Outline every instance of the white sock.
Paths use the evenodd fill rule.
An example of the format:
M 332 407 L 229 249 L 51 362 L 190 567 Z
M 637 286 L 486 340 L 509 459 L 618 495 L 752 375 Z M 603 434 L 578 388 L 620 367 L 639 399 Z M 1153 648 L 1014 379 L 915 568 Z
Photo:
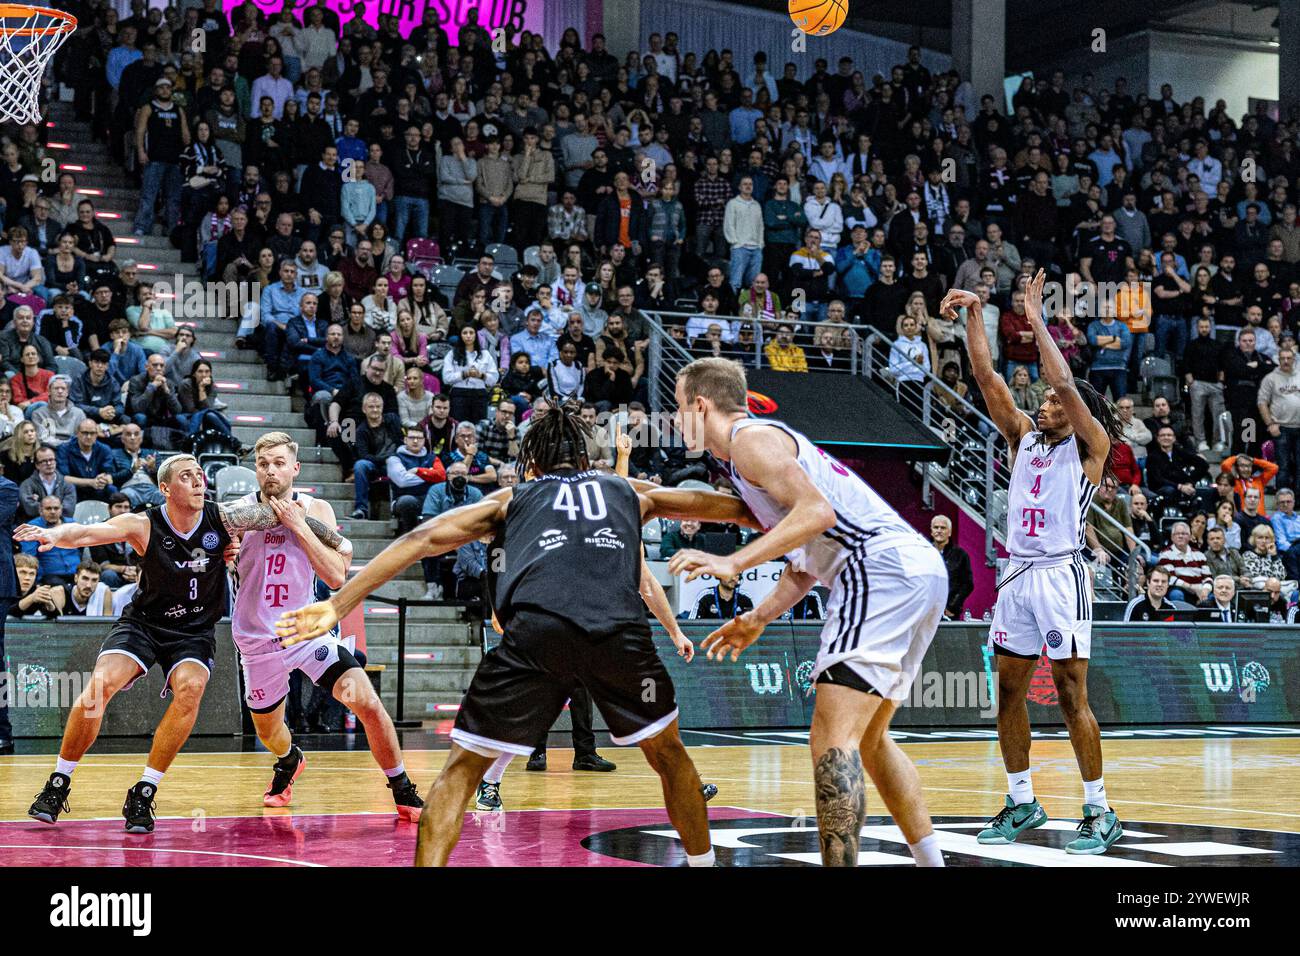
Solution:
M 501 782 L 505 771 L 513 758 L 513 754 L 505 753 L 498 757 L 486 773 L 484 774 L 483 781 L 487 783 L 498 784 Z
M 395 768 L 389 769 L 384 769 L 383 772 L 387 778 L 391 779 L 399 777 L 405 773 L 404 763 L 400 763 Z
M 1030 803 L 1034 800 L 1034 794 L 1032 782 L 1032 770 L 1027 770 L 1015 773 L 1007 772 L 1008 794 L 1015 805 Z
M 909 843 L 909 849 L 917 865 L 925 867 L 941 867 L 945 865 L 939 846 L 936 834 L 932 833 L 916 843 Z
M 59 757 L 56 762 L 56 767 L 55 772 L 69 778 L 71 777 L 79 761 L 70 761 Z
M 1111 809 L 1106 797 L 1103 776 L 1093 781 L 1084 781 L 1084 803 L 1101 807 L 1105 812 Z
M 715 863 L 715 855 L 714 851 L 711 847 L 706 853 L 697 855 L 687 854 L 687 862 L 689 867 L 712 867 Z
M 157 770 L 147 766 L 141 776 L 141 782 L 146 782 L 152 784 L 156 789 L 161 782 L 166 772 Z

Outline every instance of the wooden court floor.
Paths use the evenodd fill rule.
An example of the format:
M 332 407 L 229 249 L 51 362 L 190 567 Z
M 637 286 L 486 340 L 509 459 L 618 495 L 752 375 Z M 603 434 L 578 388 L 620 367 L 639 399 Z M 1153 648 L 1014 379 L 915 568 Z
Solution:
M 1013 847 L 978 847 L 973 832 L 1002 805 L 1005 778 L 995 740 L 902 743 L 917 766 L 950 865 L 1300 865 L 1300 736 L 1220 739 L 1104 740 L 1106 791 L 1130 834 L 1105 857 L 1069 857 L 1062 851 L 1080 817 L 1081 785 L 1068 740 L 1034 741 L 1034 790 L 1053 821 Z M 140 754 L 92 753 L 75 771 L 69 811 L 54 828 L 26 818 L 26 808 L 52 768 L 53 757 L 33 754 L 0 759 L 0 865 L 408 865 L 416 828 L 396 820 L 383 778 L 366 750 L 308 752 L 308 767 L 294 787 L 293 807 L 270 811 L 260 805 L 272 762 L 266 753 L 181 753 L 159 789 L 157 832 L 140 838 L 123 834 L 120 813 L 125 791 L 137 780 L 144 761 Z M 502 783 L 503 814 L 470 814 L 453 862 L 469 865 L 676 865 L 683 856 L 664 813 L 658 779 L 635 748 L 602 747 L 619 769 L 607 774 L 572 772 L 570 750 L 551 748 L 548 773 L 525 773 L 522 758 L 512 764 Z M 703 780 L 720 788 L 709 809 L 714 843 L 723 865 L 807 865 L 817 863 L 811 768 L 806 745 L 726 743 L 690 747 Z M 905 846 L 873 789 L 861 865 L 910 865 Z M 445 750 L 407 750 L 406 767 L 424 793 L 446 758 Z

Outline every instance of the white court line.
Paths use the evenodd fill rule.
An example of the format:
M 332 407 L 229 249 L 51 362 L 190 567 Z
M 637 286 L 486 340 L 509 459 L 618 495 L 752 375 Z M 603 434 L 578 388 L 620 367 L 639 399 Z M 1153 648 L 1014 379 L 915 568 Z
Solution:
M 89 851 L 160 853 L 172 853 L 240 858 L 317 868 L 324 868 L 325 864 L 235 852 L 141 847 L 72 845 L 48 845 L 36 843 L 15 845 L 0 844 L 0 849 L 74 850 Z

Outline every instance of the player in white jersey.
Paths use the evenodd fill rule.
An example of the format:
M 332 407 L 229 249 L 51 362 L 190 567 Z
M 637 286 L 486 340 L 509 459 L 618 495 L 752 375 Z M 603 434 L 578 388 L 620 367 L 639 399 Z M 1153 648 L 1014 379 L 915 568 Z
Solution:
M 372 753 L 388 779 L 398 814 L 408 820 L 418 819 L 423 804 L 414 783 L 407 777 L 395 729 L 383 705 L 353 653 L 333 632 L 293 647 L 283 647 L 274 627 L 283 611 L 314 601 L 317 578 L 333 589 L 345 584 L 353 550 L 346 538 L 338 552 L 319 545 L 304 522 L 308 514 L 332 529 L 337 523 L 329 503 L 291 490 L 300 468 L 297 443 L 280 431 L 263 435 L 253 448 L 260 492 L 247 496 L 248 503 L 267 502 L 282 519 L 278 527 L 242 535 L 237 546 L 232 634 L 241 656 L 246 699 L 259 739 L 277 759 L 263 803 L 270 808 L 291 804 L 293 784 L 306 766 L 306 756 L 294 743 L 284 715 L 291 671 L 297 669 L 353 711 L 364 728 Z
M 907 840 L 918 865 L 943 865 L 915 767 L 887 734 L 897 704 L 905 699 L 940 622 L 948 591 L 947 571 L 937 551 L 860 478 L 782 422 L 748 417 L 745 373 L 738 363 L 712 357 L 692 362 L 679 373 L 676 385 L 678 418 L 687 448 L 707 451 L 730 464 L 731 481 L 766 533 L 732 555 L 718 556 L 691 549 L 676 553 L 670 561 L 670 572 L 726 578 L 784 555 L 790 563 L 774 591 L 754 608 L 722 626 L 701 643 L 713 660 L 736 656 L 760 637 L 766 625 L 801 601 L 818 581 L 832 589 L 813 677 L 818 688 L 810 738 L 821 853 L 825 865 L 856 866 L 866 807 L 865 768 Z
M 981 843 L 1004 844 L 1047 822 L 1047 815 L 1033 794 L 1029 757 L 1031 737 L 1025 697 L 1045 643 L 1062 712 L 1083 779 L 1084 807 L 1078 837 L 1067 845 L 1067 853 L 1103 854 L 1124 832 L 1105 795 L 1099 728 L 1088 703 L 1086 679 L 1091 640 L 1092 577 L 1083 556 L 1086 515 L 1094 493 L 1108 469 L 1112 443 L 1123 439 L 1116 409 L 1086 382 L 1075 378 L 1043 322 L 1042 295 L 1045 275 L 1041 270 L 1025 287 L 1025 309 L 1040 354 L 1041 376 L 1049 386 L 1035 420 L 1016 408 L 1009 387 L 995 371 L 976 295 L 952 289 L 942 302 L 942 313 L 955 321 L 958 308 L 966 308 L 968 345 L 972 367 L 990 415 L 1011 449 L 1012 473 L 1009 486 L 1007 548 L 1011 559 L 999 585 L 989 643 L 998 660 L 998 735 L 1009 784 L 1004 807 L 977 836 Z

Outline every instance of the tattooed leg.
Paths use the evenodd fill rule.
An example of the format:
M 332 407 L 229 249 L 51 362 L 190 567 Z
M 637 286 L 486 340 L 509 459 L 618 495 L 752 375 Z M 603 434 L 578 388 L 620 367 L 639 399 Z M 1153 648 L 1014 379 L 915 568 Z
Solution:
M 856 867 L 861 830 L 864 822 L 866 805 L 864 769 L 857 749 L 833 747 L 822 754 L 815 767 L 816 807 L 823 865 Z
M 830 866 L 856 866 L 861 831 L 866 815 L 866 777 L 858 748 L 881 699 L 847 687 L 822 683 L 818 688 L 810 739 L 813 763 L 817 815 L 823 864 Z

